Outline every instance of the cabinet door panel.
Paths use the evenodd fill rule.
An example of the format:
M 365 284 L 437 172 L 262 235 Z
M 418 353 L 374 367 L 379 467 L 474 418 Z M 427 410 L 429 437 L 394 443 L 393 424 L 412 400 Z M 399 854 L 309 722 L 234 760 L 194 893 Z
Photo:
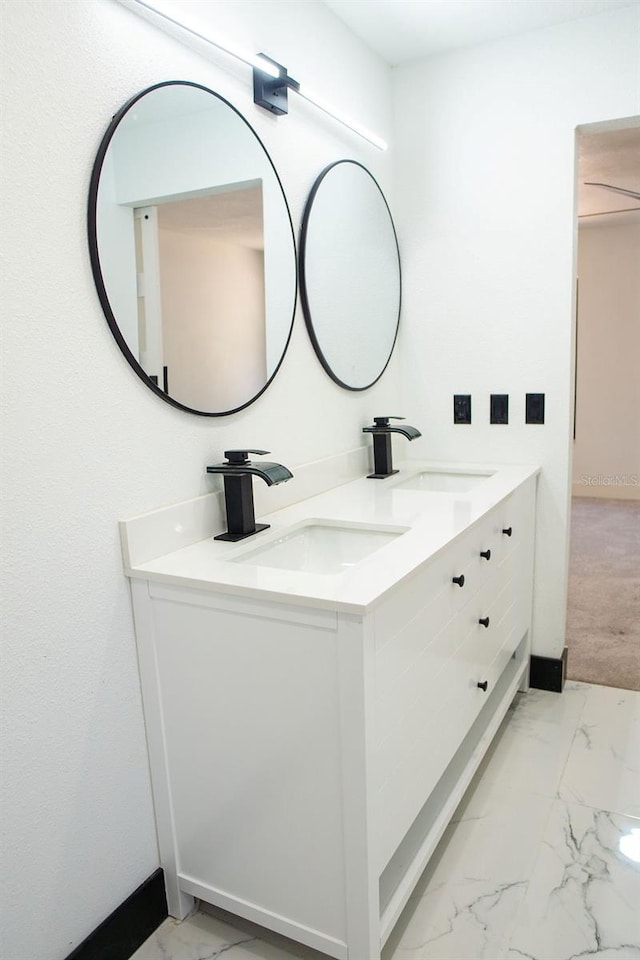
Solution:
M 448 586 L 444 586 L 431 601 L 422 606 L 416 615 L 400 629 L 383 645 L 377 647 L 375 656 L 376 696 L 377 701 L 383 701 L 389 696 L 395 696 L 410 672 L 429 646 L 434 645 L 435 639 L 451 618 L 451 594 Z
M 374 803 L 375 819 L 375 835 L 381 869 L 385 866 L 461 743 L 484 702 L 484 695 L 476 686 L 477 669 L 473 657 L 473 652 L 467 643 L 446 666 L 433 697 L 417 702 L 405 719 L 402 730 L 398 731 L 392 753 L 395 758 L 395 765 L 380 788 Z
M 375 709 L 375 723 L 374 766 L 376 783 L 381 784 L 390 776 L 406 748 L 407 741 L 420 736 L 420 728 L 432 722 L 432 716 L 446 701 L 445 686 L 448 682 L 449 670 L 455 650 L 450 649 L 459 642 L 459 633 L 452 629 L 452 625 L 447 625 L 436 637 L 410 671 L 404 675 L 401 682 L 388 692 L 384 699 L 377 701 Z
M 396 635 L 402 627 L 421 613 L 434 596 L 438 594 L 447 581 L 443 574 L 443 568 L 437 559 L 426 564 L 377 606 L 374 613 L 375 631 L 375 646 L 377 652 Z
M 340 729 L 336 674 L 337 634 L 297 624 L 155 600 L 153 606 L 155 652 L 179 871 L 201 883 L 280 915 L 295 918 L 312 928 L 344 935 L 344 876 L 336 866 L 342 863 L 342 784 L 339 757 Z M 326 894 L 320 898 L 310 895 L 311 883 Z

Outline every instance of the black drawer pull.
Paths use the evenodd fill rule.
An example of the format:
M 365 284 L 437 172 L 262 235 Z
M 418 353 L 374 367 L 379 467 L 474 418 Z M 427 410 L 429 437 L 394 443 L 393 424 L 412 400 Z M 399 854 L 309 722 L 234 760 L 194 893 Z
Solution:
M 503 534 L 509 537 L 511 537 L 513 531 L 511 526 L 507 527 L 509 528 L 503 528 L 502 531 Z
M 461 588 L 464 587 L 465 579 L 464 574 L 461 575 L 457 577 L 452 577 L 452 582 L 460 586 Z
M 491 557 L 491 551 L 492 550 L 488 549 L 480 552 L 480 556 L 489 561 Z
M 488 616 L 483 618 L 479 618 L 478 623 L 486 628 L 488 628 L 490 623 L 490 619 Z
M 485 692 L 487 691 L 488 685 L 488 681 L 485 681 L 481 682 L 477 682 L 477 687 L 481 689 Z

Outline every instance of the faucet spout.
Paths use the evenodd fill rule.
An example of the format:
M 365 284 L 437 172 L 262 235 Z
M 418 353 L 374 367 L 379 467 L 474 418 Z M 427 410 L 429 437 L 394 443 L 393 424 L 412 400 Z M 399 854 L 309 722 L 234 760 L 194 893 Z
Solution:
M 208 473 L 230 476 L 254 475 L 264 480 L 268 486 L 284 482 L 292 478 L 293 474 L 284 466 L 278 463 L 265 461 L 249 461 L 248 454 L 266 455 L 269 451 L 253 449 L 245 450 L 231 450 L 225 451 L 224 456 L 227 458 L 225 462 L 207 467 Z
M 252 461 L 248 459 L 249 454 L 265 455 L 268 451 L 252 449 L 225 451 L 226 462 L 207 466 L 207 473 L 223 475 L 224 479 L 225 505 L 228 531 L 213 538 L 215 539 L 235 542 L 267 528 L 269 524 L 256 524 L 252 483 L 252 476 L 257 476 L 266 482 L 268 486 L 279 484 L 292 478 L 293 474 L 284 466 L 278 463 L 265 461 Z
M 392 459 L 391 433 L 399 433 L 411 441 L 421 436 L 421 432 L 417 428 L 407 425 L 391 425 L 389 420 L 405 420 L 401 417 L 384 416 L 386 417 L 374 417 L 374 424 L 363 428 L 363 433 L 369 433 L 373 434 L 374 458 L 374 471 L 368 478 L 382 479 L 399 472 L 393 468 Z
M 402 435 L 410 441 L 421 436 L 421 432 L 415 427 L 407 425 L 408 426 L 391 426 L 387 429 L 389 433 L 398 433 Z

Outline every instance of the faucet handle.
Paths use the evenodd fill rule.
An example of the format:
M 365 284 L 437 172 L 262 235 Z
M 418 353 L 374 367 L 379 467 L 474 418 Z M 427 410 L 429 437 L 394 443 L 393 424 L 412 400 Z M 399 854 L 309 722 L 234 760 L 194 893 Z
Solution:
M 382 417 L 374 417 L 374 422 L 377 426 L 381 427 L 388 426 L 390 420 L 404 420 L 404 417 L 396 416 L 386 416 Z
M 224 456 L 230 464 L 243 464 L 248 462 L 248 455 L 250 454 L 265 455 L 271 452 L 269 451 L 257 449 L 245 449 L 243 450 L 229 450 L 224 452 Z

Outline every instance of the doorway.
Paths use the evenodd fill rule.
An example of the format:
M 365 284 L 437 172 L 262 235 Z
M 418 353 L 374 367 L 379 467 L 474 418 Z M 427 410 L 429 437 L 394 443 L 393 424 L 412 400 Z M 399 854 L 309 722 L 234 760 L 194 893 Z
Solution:
M 578 285 L 576 317 L 575 397 L 571 529 L 566 640 L 569 651 L 567 677 L 574 679 L 640 691 L 640 383 L 640 117 L 620 123 L 579 128 L 577 139 L 578 169 Z

